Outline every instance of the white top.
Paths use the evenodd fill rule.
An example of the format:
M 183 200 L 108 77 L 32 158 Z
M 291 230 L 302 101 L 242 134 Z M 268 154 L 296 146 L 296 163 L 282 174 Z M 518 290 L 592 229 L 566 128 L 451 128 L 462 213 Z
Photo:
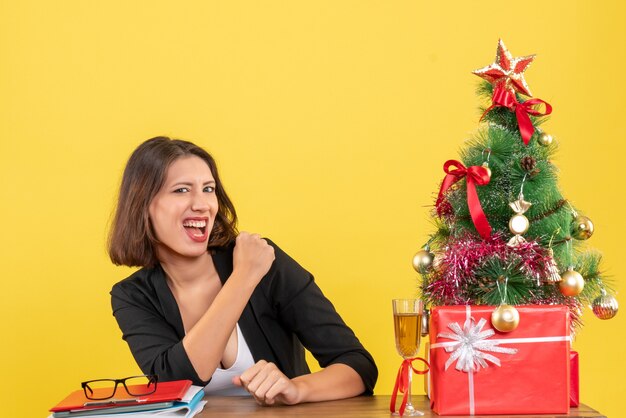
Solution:
M 255 362 L 238 324 L 236 325 L 238 342 L 237 347 L 237 356 L 233 365 L 227 369 L 217 368 L 214 373 L 211 380 L 208 385 L 204 387 L 205 393 L 209 395 L 222 396 L 243 396 L 250 395 L 246 390 L 240 387 L 236 386 L 232 383 L 232 378 L 236 376 L 240 376 L 244 371 L 253 366 Z

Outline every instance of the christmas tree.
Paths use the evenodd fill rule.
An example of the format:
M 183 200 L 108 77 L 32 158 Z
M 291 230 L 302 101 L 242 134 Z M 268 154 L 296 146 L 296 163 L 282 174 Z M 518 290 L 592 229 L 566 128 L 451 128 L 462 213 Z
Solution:
M 491 103 L 482 110 L 481 127 L 461 150 L 461 161 L 449 160 L 444 164 L 445 177 L 441 185 L 433 211 L 436 230 L 413 259 L 413 266 L 421 275 L 421 293 L 428 305 L 495 305 L 492 322 L 496 329 L 506 332 L 515 328 L 519 319 L 514 305 L 529 304 L 561 304 L 570 307 L 573 328 L 580 326 L 583 306 L 590 304 L 596 316 L 602 319 L 613 318 L 618 308 L 614 294 L 600 268 L 601 255 L 596 251 L 585 249 L 583 243 L 593 235 L 593 222 L 561 193 L 557 181 L 558 169 L 550 160 L 557 149 L 557 141 L 540 127 L 552 110 L 551 106 L 541 99 L 533 98 L 523 75 L 534 59 L 535 55 L 513 58 L 503 42 L 499 40 L 495 63 L 473 72 L 484 79 L 477 92 Z

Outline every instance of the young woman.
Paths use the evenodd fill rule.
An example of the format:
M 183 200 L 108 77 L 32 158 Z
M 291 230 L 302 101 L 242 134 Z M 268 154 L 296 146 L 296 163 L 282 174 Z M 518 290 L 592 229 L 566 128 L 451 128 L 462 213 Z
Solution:
M 251 394 L 261 405 L 292 404 L 344 398 L 372 393 L 377 377 L 377 369 L 372 358 L 315 283 L 313 277 L 275 244 L 259 235 L 236 231 L 236 212 L 221 183 L 214 160 L 205 150 L 189 142 L 158 136 L 141 144 L 130 157 L 124 172 L 116 211 L 109 238 L 109 254 L 114 264 L 141 267 L 137 272 L 114 286 L 111 292 L 113 313 L 137 362 L 145 374 L 157 374 L 161 381 L 187 379 L 206 387 L 204 392 L 223 395 Z M 306 365 L 303 345 L 313 354 L 323 369 L 312 374 Z

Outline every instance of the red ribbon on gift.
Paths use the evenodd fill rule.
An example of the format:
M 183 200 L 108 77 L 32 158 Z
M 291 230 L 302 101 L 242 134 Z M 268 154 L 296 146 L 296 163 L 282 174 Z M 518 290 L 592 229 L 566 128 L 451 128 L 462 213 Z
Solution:
M 515 112 L 521 136 L 525 145 L 527 146 L 535 130 L 529 115 L 538 116 L 545 116 L 551 114 L 552 110 L 552 106 L 548 103 L 540 99 L 531 99 L 521 103 L 517 99 L 513 92 L 503 87 L 499 86 L 494 89 L 492 100 L 492 105 L 486 110 L 481 118 L 483 119 L 487 112 L 498 106 L 508 108 Z M 540 104 L 545 104 L 545 112 L 541 112 L 531 107 Z
M 398 372 L 392 395 L 390 405 L 390 410 L 393 414 L 396 412 L 396 400 L 398 391 L 403 394 L 403 396 L 399 411 L 400 416 L 403 416 L 408 399 L 410 380 L 410 373 L 412 368 L 414 373 L 423 375 L 427 373 L 430 367 L 428 363 L 425 359 L 418 357 L 405 359 L 402 363 Z M 422 371 L 415 369 L 412 364 L 416 360 L 422 361 L 426 365 L 426 369 Z
M 447 160 L 443 166 L 446 176 L 442 183 L 436 203 L 437 210 L 440 216 L 441 204 L 444 198 L 444 193 L 455 183 L 465 177 L 467 185 L 467 201 L 471 217 L 476 228 L 483 239 L 489 238 L 491 233 L 491 227 L 482 208 L 476 189 L 476 185 L 485 185 L 489 183 L 490 179 L 487 168 L 482 166 L 471 166 L 467 169 L 461 162 L 454 160 Z

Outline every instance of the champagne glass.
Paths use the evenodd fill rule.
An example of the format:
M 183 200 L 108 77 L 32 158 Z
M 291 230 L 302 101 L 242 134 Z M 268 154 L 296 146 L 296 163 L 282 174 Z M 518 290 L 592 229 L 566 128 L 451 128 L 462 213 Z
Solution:
M 395 337 L 397 351 L 405 360 L 415 357 L 418 353 L 420 345 L 421 335 L 423 308 L 423 302 L 419 299 L 392 299 Z M 408 375 L 407 402 L 403 416 L 420 416 L 425 414 L 415 409 L 412 404 L 411 397 L 412 367 L 409 366 Z M 399 415 L 397 412 L 393 415 Z

